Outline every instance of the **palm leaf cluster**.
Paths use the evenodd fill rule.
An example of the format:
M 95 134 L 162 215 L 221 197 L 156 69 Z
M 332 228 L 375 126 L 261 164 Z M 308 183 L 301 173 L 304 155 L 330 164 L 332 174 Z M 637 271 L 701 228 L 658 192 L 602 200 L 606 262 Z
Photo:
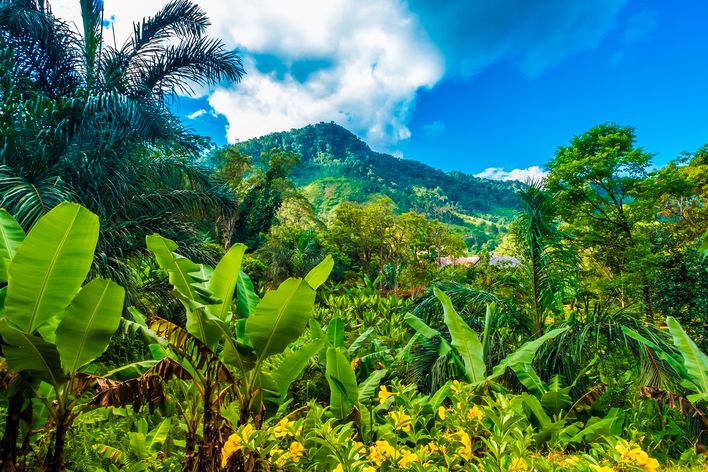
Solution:
M 4 0 L 0 5 L 0 206 L 8 209 L 26 229 L 61 201 L 70 200 L 83 204 L 102 218 L 102 235 L 94 266 L 97 272 L 127 285 L 130 275 L 126 261 L 143 248 L 145 235 L 158 231 L 186 245 L 199 239 L 195 220 L 232 213 L 238 208 L 233 194 L 206 169 L 196 164 L 194 159 L 206 150 L 209 142 L 197 136 L 172 113 L 170 106 L 178 94 L 192 93 L 196 88 L 240 80 L 244 73 L 239 55 L 205 34 L 210 23 L 203 10 L 189 0 L 173 0 L 153 16 L 135 24 L 133 35 L 119 46 L 105 28 L 101 0 L 81 0 L 82 25 L 73 25 L 54 17 L 48 3 L 31 0 Z

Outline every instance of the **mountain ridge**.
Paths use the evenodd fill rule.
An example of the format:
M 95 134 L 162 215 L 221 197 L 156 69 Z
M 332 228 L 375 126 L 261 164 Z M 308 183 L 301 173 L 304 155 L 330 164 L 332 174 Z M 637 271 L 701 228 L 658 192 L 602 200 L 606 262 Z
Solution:
M 255 163 L 259 163 L 261 154 L 274 148 L 299 154 L 301 161 L 292 171 L 291 178 L 311 201 L 320 215 L 327 216 L 340 203 L 347 201 L 364 203 L 378 196 L 388 196 L 396 205 L 399 212 L 415 211 L 459 227 L 468 232 L 486 224 L 485 231 L 495 231 L 488 225 L 504 227 L 517 208 L 516 190 L 520 184 L 513 182 L 504 182 L 481 178 L 458 171 L 446 172 L 418 161 L 395 157 L 389 154 L 374 151 L 361 139 L 345 128 L 333 122 L 322 122 L 287 131 L 273 133 L 236 144 L 240 151 L 252 157 Z

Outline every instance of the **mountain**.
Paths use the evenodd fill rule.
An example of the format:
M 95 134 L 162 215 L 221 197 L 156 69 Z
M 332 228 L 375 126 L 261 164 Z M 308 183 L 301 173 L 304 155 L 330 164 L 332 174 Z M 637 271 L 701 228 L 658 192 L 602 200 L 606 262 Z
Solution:
M 261 153 L 276 147 L 300 155 L 301 161 L 292 174 L 293 181 L 309 197 L 319 214 L 326 217 L 341 202 L 350 201 L 363 203 L 379 196 L 386 196 L 392 199 L 400 212 L 416 211 L 460 227 L 464 231 L 481 228 L 495 233 L 504 226 L 517 207 L 515 191 L 519 183 L 488 180 L 460 172 L 444 172 L 417 161 L 398 158 L 388 154 L 373 151 L 367 144 L 345 128 L 331 122 L 312 125 L 286 132 L 277 132 L 239 143 L 239 149 L 252 157 L 257 164 Z

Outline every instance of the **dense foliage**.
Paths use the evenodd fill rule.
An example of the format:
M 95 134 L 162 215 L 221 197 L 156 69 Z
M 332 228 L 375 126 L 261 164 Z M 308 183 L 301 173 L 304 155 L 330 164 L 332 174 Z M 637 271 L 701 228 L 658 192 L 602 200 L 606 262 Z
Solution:
M 190 0 L 172 0 L 158 14 L 135 25 L 135 34 L 119 48 L 104 44 L 101 2 L 82 0 L 82 35 L 52 15 L 46 2 L 10 0 L 0 3 L 0 393 L 0 470 L 256 471 L 301 470 L 348 472 L 480 470 L 612 472 L 706 469 L 708 406 L 708 167 L 706 147 L 654 171 L 650 154 L 637 145 L 633 128 L 607 123 L 573 138 L 548 162 L 548 180 L 514 185 L 436 171 L 424 165 L 375 153 L 343 128 L 325 123 L 210 151 L 169 110 L 169 97 L 194 85 L 241 78 L 239 57 L 204 35 L 209 20 Z M 198 166 L 208 156 L 214 168 Z

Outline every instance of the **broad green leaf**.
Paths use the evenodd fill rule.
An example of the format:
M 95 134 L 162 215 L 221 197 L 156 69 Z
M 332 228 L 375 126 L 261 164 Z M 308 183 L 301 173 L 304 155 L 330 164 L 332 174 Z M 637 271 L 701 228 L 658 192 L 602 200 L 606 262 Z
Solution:
M 688 378 L 697 386 L 699 396 L 703 396 L 708 395 L 708 356 L 699 349 L 695 343 L 686 333 L 678 322 L 672 317 L 667 317 L 667 325 L 672 336 L 674 344 L 683 357 L 684 365 Z
M 253 284 L 249 276 L 242 271 L 240 271 L 237 281 L 237 297 L 236 312 L 239 318 L 246 318 L 252 315 L 260 301 L 260 299 L 255 292 Z
M 436 338 L 440 340 L 440 345 L 438 355 L 442 357 L 448 354 L 452 349 L 452 347 L 448 341 L 442 336 L 440 332 L 429 326 L 422 320 L 411 313 L 407 313 L 404 317 L 404 321 L 410 325 L 416 332 L 413 338 L 421 335 L 427 339 L 432 339 Z M 399 353 L 399 357 L 404 357 L 412 348 L 414 343 L 412 338 L 411 341 L 403 348 L 404 354 Z
M 81 287 L 91 266 L 98 237 L 99 227 L 98 217 L 78 204 L 68 203 L 61 203 L 40 219 L 31 230 L 18 248 L 9 268 L 8 287 L 5 305 L 5 315 L 8 322 L 22 331 L 29 333 L 39 330 L 43 338 L 51 340 L 53 332 L 41 328 L 46 325 L 55 327 L 59 318 Z
M 189 275 L 190 272 L 197 272 L 200 267 L 187 259 L 174 253 L 178 248 L 177 244 L 173 241 L 157 234 L 153 234 L 146 237 L 146 243 L 147 247 L 155 256 L 155 258 L 161 268 L 168 272 L 169 281 L 180 294 L 190 299 L 195 299 L 194 289 L 191 285 L 193 280 Z M 181 266 L 177 261 L 178 257 L 183 259 Z
M 290 385 L 300 374 L 306 366 L 309 360 L 325 345 L 321 339 L 317 339 L 303 346 L 296 351 L 286 355 L 281 363 L 273 374 L 274 379 L 278 386 L 281 396 L 285 396 Z
M 366 402 L 376 395 L 377 390 L 382 380 L 387 374 L 387 369 L 380 369 L 372 372 L 358 387 L 358 401 L 364 403 Z
M 214 319 L 214 326 L 220 331 L 224 341 L 223 358 L 224 362 L 237 368 L 243 375 L 254 367 L 256 361 L 256 357 L 252 347 L 242 342 L 236 337 L 227 324 L 219 319 Z
M 571 387 L 566 387 L 559 390 L 551 390 L 542 395 L 541 400 L 542 405 L 553 414 L 558 414 L 563 410 L 568 409 L 573 403 L 573 401 L 569 394 Z
M 537 419 L 542 427 L 549 425 L 552 421 L 548 414 L 544 410 L 541 404 L 538 399 L 534 396 L 524 393 L 521 396 L 521 397 L 524 404 L 533 414 Z
M 115 380 L 124 380 L 133 379 L 138 377 L 146 372 L 157 364 L 160 360 L 146 360 L 124 365 L 108 372 L 104 376 L 104 377 Z
M 341 419 L 347 417 L 351 412 L 358 399 L 358 390 L 356 376 L 347 357 L 336 348 L 330 348 L 327 350 L 326 375 L 330 388 L 330 407 L 335 417 Z
M 589 420 L 586 426 L 578 433 L 568 440 L 571 443 L 579 443 L 584 440 L 587 441 L 592 441 L 600 437 L 614 436 L 618 434 L 625 417 L 624 411 L 617 408 L 612 408 L 605 417 L 601 419 Z
M 220 261 L 214 270 L 209 285 L 209 289 L 213 296 L 221 300 L 221 303 L 209 307 L 209 311 L 215 316 L 227 323 L 230 321 L 230 313 L 234 294 L 241 267 L 242 260 L 247 246 L 240 244 L 236 244 L 230 248 Z
M 171 425 L 171 418 L 165 418 L 157 427 L 150 431 L 147 435 L 147 440 L 149 443 L 149 448 L 154 451 L 158 449 L 158 446 L 164 445 L 168 437 L 170 431 Z
M 371 335 L 375 330 L 372 328 L 368 328 L 362 333 L 352 342 L 348 348 L 348 351 L 350 355 L 355 353 L 359 348 L 361 348 L 364 343 Z
M 104 444 L 94 444 L 92 447 L 97 454 L 105 459 L 110 460 L 113 464 L 120 465 L 122 461 L 124 453 L 120 450 L 111 446 Z
M 8 279 L 8 270 L 10 263 L 14 256 L 18 247 L 25 237 L 25 232 L 13 217 L 5 209 L 0 209 L 0 284 L 6 283 Z
M 5 305 L 5 300 L 7 292 L 7 286 L 0 288 L 0 318 L 3 318 L 5 314 L 4 303 Z
M 569 326 L 552 330 L 538 338 L 532 341 L 526 343 L 503 359 L 497 366 L 495 366 L 492 373 L 487 380 L 492 380 L 504 374 L 506 369 L 515 366 L 532 363 L 538 349 L 547 341 L 556 337 L 569 329 Z
M 448 381 L 434 393 L 430 399 L 430 403 L 432 408 L 435 413 L 438 409 L 450 395 L 452 385 L 452 381 Z
M 484 328 L 482 340 L 483 352 L 483 359 L 488 359 L 489 343 L 490 333 L 492 326 L 494 320 L 496 315 L 496 305 L 492 303 L 486 305 L 485 316 Z
M 148 444 L 145 433 L 141 432 L 128 432 L 130 451 L 143 463 L 150 455 L 149 445 Z
M 334 261 L 330 254 L 306 275 L 305 280 L 313 290 L 316 290 L 326 281 L 330 274 L 334 265 Z
M 254 389 L 259 390 L 251 402 L 251 412 L 257 415 L 260 411 L 259 403 L 262 401 L 280 405 L 281 399 L 278 386 L 272 376 L 268 373 L 259 370 L 254 372 L 254 381 L 253 385 Z
M 518 364 L 510 366 L 510 367 L 514 372 L 521 383 L 525 387 L 537 398 L 541 398 L 547 391 L 546 385 L 530 364 Z
M 19 373 L 26 373 L 35 378 L 45 381 L 55 387 L 59 386 L 64 380 L 62 373 L 60 357 L 55 345 L 47 342 L 41 338 L 21 331 L 11 326 L 4 320 L 0 320 L 0 334 L 3 340 L 3 351 L 9 370 Z
M 168 272 L 169 280 L 175 289 L 181 296 L 181 300 L 186 309 L 186 327 L 187 331 L 208 346 L 213 347 L 218 341 L 221 335 L 220 330 L 215 326 L 214 317 L 206 311 L 206 302 L 195 285 L 195 280 L 190 274 L 198 274 L 202 272 L 200 266 L 186 258 L 173 252 L 177 249 L 177 244 L 173 241 L 156 234 L 146 236 L 146 243 L 149 250 L 153 252 L 160 267 Z
M 344 322 L 341 318 L 335 317 L 328 323 L 326 331 L 327 337 L 328 347 L 344 347 L 344 334 L 345 329 Z
M 428 339 L 432 339 L 441 336 L 440 332 L 434 329 L 429 326 L 422 320 L 416 316 L 411 313 L 407 313 L 404 317 L 404 319 L 415 331 L 423 336 Z
M 107 348 L 112 336 L 116 331 L 120 323 L 124 299 L 124 289 L 111 281 L 102 279 L 94 279 L 84 287 L 73 299 L 56 331 L 56 344 L 60 354 L 62 365 L 65 371 L 71 374 L 78 372 L 81 367 L 99 357 Z
M 483 358 L 483 347 L 476 334 L 456 312 L 448 295 L 435 287 L 434 294 L 443 305 L 444 317 L 444 321 L 450 332 L 452 342 L 450 343 L 457 351 L 462 359 L 465 366 L 466 375 L 472 383 L 476 383 L 481 382 L 484 378 L 486 369 L 485 362 Z
M 622 330 L 625 335 L 643 344 L 649 348 L 662 360 L 666 362 L 681 376 L 685 378 L 688 376 L 686 368 L 679 358 L 673 356 L 661 349 L 657 344 L 646 338 L 630 328 L 622 326 Z
M 306 283 L 300 279 L 291 278 L 282 283 L 277 290 L 268 292 L 257 306 L 254 314 L 246 320 L 245 333 L 260 359 L 282 352 L 289 344 L 297 339 L 303 332 L 312 314 L 315 297 L 315 291 Z

